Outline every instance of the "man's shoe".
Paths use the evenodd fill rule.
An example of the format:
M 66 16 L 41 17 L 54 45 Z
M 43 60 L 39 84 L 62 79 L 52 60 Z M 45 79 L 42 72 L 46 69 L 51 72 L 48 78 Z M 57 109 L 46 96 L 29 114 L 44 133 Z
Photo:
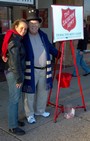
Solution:
M 25 126 L 25 123 L 22 121 L 18 121 L 18 126 L 22 126 L 21 127 Z
M 43 117 L 47 117 L 51 115 L 50 114 L 49 112 L 45 112 L 42 114 L 41 114 Z
M 50 116 L 50 113 L 49 112 L 45 112 L 41 114 L 35 113 L 35 115 L 40 115 L 44 117 L 46 117 Z
M 29 116 L 27 119 L 30 124 L 32 124 L 36 122 L 36 120 L 34 116 L 32 115 L 33 116 Z
M 18 128 L 15 128 L 9 129 L 9 133 L 10 132 L 17 135 L 24 135 L 25 133 L 25 131 L 17 127 Z
M 77 77 L 77 76 L 72 74 L 72 77 Z
M 86 76 L 90 74 L 90 72 L 85 74 L 82 76 Z

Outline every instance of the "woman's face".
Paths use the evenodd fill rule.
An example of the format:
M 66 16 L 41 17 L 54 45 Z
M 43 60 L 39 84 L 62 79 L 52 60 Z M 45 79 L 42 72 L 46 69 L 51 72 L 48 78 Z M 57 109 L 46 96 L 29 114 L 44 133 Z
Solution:
M 40 29 L 40 24 L 38 20 L 32 20 L 30 21 L 29 22 L 29 30 L 31 34 L 37 34 L 39 27 Z
M 21 36 L 24 36 L 26 34 L 28 26 L 27 25 L 25 22 L 20 22 L 18 26 L 16 24 L 15 29 Z

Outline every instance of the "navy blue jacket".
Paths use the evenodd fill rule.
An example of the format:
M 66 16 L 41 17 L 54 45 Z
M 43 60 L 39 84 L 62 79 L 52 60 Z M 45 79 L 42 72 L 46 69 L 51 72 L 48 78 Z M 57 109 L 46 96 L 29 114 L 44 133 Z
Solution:
M 23 88 L 23 92 L 30 93 L 35 93 L 35 84 L 34 69 L 34 55 L 31 43 L 29 36 L 29 34 L 27 33 L 24 38 L 23 41 L 26 51 L 26 65 L 25 78 Z M 46 51 L 46 56 L 47 54 L 46 58 L 47 58 L 46 64 L 47 64 L 46 78 L 46 82 L 47 86 L 46 89 L 48 89 L 52 87 L 52 72 L 51 65 L 50 54 L 54 55 L 54 57 L 57 57 L 58 55 L 58 50 L 52 45 L 48 39 L 47 35 L 43 32 L 44 31 L 39 30 L 39 34 L 42 41 L 44 47 Z

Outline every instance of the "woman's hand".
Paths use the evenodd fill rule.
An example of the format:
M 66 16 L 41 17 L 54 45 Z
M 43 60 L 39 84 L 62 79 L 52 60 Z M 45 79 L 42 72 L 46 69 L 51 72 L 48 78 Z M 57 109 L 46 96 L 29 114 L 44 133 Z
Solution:
M 2 60 L 5 62 L 7 62 L 8 58 L 3 56 L 2 55 Z
M 17 88 L 21 88 L 22 84 L 23 83 L 19 83 L 19 85 L 17 82 L 16 86 Z

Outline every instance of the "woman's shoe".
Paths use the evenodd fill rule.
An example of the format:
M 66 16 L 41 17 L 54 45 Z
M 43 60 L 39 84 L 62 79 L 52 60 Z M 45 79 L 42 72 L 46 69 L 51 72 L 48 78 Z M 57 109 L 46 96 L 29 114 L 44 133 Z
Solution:
M 22 126 L 21 127 L 25 126 L 25 123 L 22 121 L 18 121 L 18 126 Z
M 18 128 L 15 128 L 9 129 L 9 133 L 10 132 L 17 135 L 24 135 L 25 133 L 25 131 L 17 127 Z

